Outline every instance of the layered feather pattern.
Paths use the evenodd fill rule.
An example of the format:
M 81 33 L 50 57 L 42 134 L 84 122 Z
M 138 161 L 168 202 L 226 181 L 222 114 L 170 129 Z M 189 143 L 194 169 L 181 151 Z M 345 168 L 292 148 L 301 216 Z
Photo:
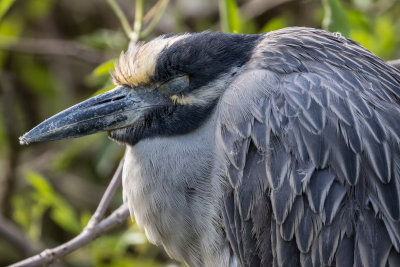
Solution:
M 290 28 L 268 33 L 255 49 L 252 59 L 224 94 L 218 106 L 217 144 L 226 157 L 225 176 L 227 183 L 223 216 L 228 240 L 241 266 L 330 266 L 400 266 L 400 111 L 400 73 L 380 59 L 354 42 L 339 35 L 319 30 L 300 28 Z

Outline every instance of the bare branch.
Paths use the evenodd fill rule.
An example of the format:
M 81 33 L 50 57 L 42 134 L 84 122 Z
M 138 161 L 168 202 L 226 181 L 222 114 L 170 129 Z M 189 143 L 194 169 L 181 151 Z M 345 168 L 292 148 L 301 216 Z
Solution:
M 114 194 L 121 183 L 123 160 L 121 161 L 97 208 L 89 223 L 79 235 L 67 242 L 57 247 L 51 249 L 47 249 L 40 253 L 31 257 L 16 263 L 10 266 L 17 267 L 38 266 L 47 265 L 64 256 L 76 250 L 97 238 L 103 233 L 126 220 L 129 216 L 129 208 L 124 204 L 122 205 L 109 216 L 100 222 L 100 220 L 103 216 Z
M 124 13 L 121 9 L 117 2 L 114 0 L 107 0 L 107 2 L 110 6 L 118 18 L 127 37 L 131 40 L 132 36 L 133 31 L 129 24 L 128 20 Z
M 161 4 L 163 0 L 160 0 L 156 2 L 145 15 L 143 18 L 143 23 L 146 24 L 151 20 L 158 11 L 159 7 Z
M 169 2 L 169 0 L 160 0 L 159 4 L 157 7 L 157 11 L 156 13 L 153 17 L 149 24 L 140 34 L 140 38 L 146 38 L 155 28 L 164 14 Z M 156 6 L 158 4 L 157 2 Z
M 91 63 L 99 64 L 108 59 L 114 57 L 106 52 L 99 51 L 86 46 L 78 42 L 65 40 L 49 39 L 20 38 L 17 39 L 12 37 L 0 35 L 0 50 L 4 50 L 20 52 L 24 53 L 44 55 L 49 55 L 68 56 Z
M 125 221 L 129 216 L 129 210 L 127 206 L 123 204 L 109 216 L 98 224 L 90 229 L 85 228 L 79 235 L 67 242 L 59 246 L 52 249 L 47 249 L 42 252 L 41 253 L 11 265 L 11 267 L 19 267 L 38 266 L 47 265 L 64 256 L 76 250 L 97 238 L 103 233 L 107 231 L 117 225 Z

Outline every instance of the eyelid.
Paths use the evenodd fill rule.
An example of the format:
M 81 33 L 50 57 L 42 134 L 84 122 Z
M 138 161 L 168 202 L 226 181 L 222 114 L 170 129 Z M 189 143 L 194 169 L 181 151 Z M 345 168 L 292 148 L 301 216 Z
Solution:
M 189 86 L 189 79 L 188 75 L 183 75 L 174 78 L 163 83 L 159 86 L 159 89 L 166 92 L 170 94 L 176 94 L 181 92 Z

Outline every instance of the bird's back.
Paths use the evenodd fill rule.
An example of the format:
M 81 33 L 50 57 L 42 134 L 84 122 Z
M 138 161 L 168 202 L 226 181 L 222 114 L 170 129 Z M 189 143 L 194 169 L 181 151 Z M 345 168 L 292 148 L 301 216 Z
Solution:
M 244 266 L 400 266 L 400 126 L 400 73 L 380 59 L 354 42 L 339 35 L 319 30 L 303 28 L 289 28 L 265 34 L 264 38 L 253 51 L 252 57 L 244 70 L 225 92 L 219 104 L 219 118 L 217 128 L 217 143 L 228 159 L 225 169 L 226 178 L 229 183 L 224 199 L 225 208 L 223 212 L 227 237 L 238 260 Z

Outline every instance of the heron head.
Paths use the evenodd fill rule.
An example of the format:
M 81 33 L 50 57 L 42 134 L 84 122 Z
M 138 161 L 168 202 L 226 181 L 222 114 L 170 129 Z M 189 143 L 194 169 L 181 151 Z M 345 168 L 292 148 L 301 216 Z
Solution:
M 133 145 L 142 139 L 151 137 L 184 134 L 197 128 L 209 117 L 222 93 L 249 59 L 251 50 L 259 36 L 205 32 L 189 34 L 161 36 L 145 44 L 138 44 L 129 48 L 127 52 L 122 53 L 111 76 L 116 87 L 112 90 L 84 101 L 61 112 L 43 122 L 24 135 L 20 139 L 21 144 L 44 141 L 78 137 L 102 131 L 108 131 L 109 137 L 120 142 Z

